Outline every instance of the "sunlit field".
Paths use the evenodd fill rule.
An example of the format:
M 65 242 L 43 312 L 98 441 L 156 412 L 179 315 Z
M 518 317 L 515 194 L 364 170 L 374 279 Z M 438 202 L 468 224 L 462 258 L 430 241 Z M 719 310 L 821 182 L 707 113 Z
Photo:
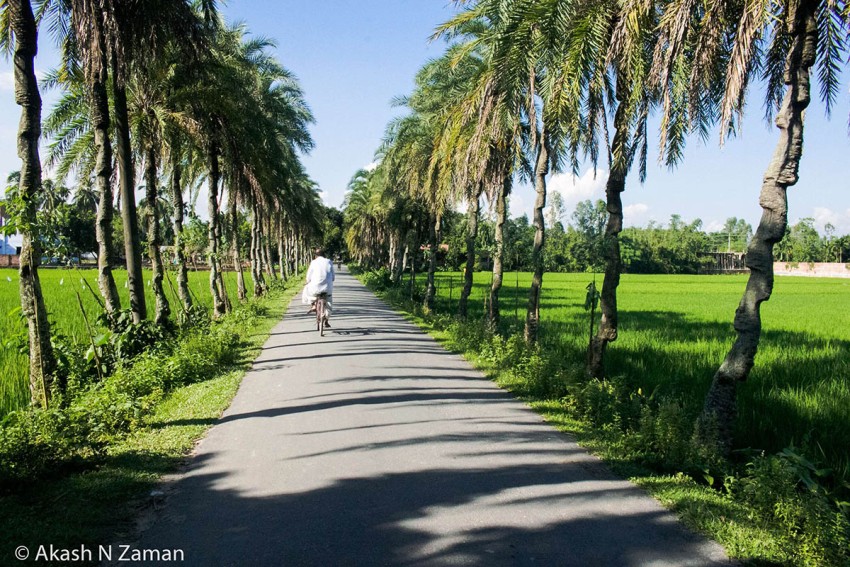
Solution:
M 27 403 L 29 396 L 27 381 L 27 359 L 19 350 L 20 341 L 15 338 L 26 330 L 25 324 L 20 315 L 19 276 L 15 269 L 0 269 L 0 350 L 0 416 Z M 84 278 L 97 294 L 97 270 L 40 269 L 39 274 L 53 332 L 83 342 L 89 341 L 84 318 L 77 299 L 78 292 L 87 317 L 93 326 L 100 309 L 96 299 L 84 284 Z M 211 309 L 212 300 L 209 288 L 209 271 L 189 272 L 189 284 L 193 299 Z M 163 285 L 174 315 L 180 309 L 176 291 L 177 284 L 174 273 L 170 273 Z M 114 273 L 123 307 L 128 307 L 127 271 L 117 269 Z M 149 317 L 153 316 L 155 303 L 150 283 L 151 272 L 146 270 L 146 305 Z M 225 286 L 232 301 L 236 299 L 236 273 L 225 271 Z M 250 276 L 246 272 L 246 281 L 250 282 Z M 248 289 L 253 289 L 249 282 Z
M 763 333 L 756 364 L 748 382 L 739 387 L 739 413 L 737 438 L 742 447 L 777 451 L 793 443 L 799 447 L 809 437 L 810 450 L 825 453 L 827 462 L 847 478 L 850 468 L 850 279 L 777 277 L 772 300 L 762 305 Z M 624 375 L 636 390 L 680 397 L 694 414 L 699 410 L 712 377 L 735 337 L 732 320 L 746 282 L 746 276 L 677 276 L 623 275 L 619 293 L 620 337 L 608 350 L 607 364 L 608 375 Z M 541 341 L 546 348 L 558 350 L 566 365 L 583 366 L 589 330 L 589 316 L 584 307 L 587 284 L 593 280 L 593 274 L 545 274 L 541 308 Z M 524 320 L 530 273 L 516 273 L 505 274 L 501 306 L 506 324 L 518 326 Z M 439 310 L 456 310 L 461 283 L 460 273 L 438 273 Z M 473 316 L 483 316 L 484 296 L 490 285 L 490 273 L 477 273 L 470 308 Z

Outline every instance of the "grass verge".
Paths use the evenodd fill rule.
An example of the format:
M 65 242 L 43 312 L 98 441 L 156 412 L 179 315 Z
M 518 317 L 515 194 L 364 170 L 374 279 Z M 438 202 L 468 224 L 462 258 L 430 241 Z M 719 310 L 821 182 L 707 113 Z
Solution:
M 80 463 L 81 470 L 55 478 L 48 478 L 0 496 L 0 564 L 15 564 L 13 554 L 18 546 L 26 546 L 34 558 L 39 545 L 67 548 L 93 547 L 110 544 L 132 534 L 135 519 L 143 508 L 156 502 L 151 493 L 163 475 L 178 470 L 199 439 L 229 405 L 242 379 L 274 326 L 280 319 L 299 286 L 294 286 L 282 291 L 276 291 L 257 301 L 251 318 L 236 330 L 240 343 L 237 362 L 207 380 L 173 389 L 144 419 L 144 424 L 110 445 L 96 463 Z

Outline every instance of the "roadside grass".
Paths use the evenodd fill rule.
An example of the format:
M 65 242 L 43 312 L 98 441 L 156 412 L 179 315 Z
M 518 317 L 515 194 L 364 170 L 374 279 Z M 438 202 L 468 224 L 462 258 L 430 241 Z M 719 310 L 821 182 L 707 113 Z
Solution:
M 0 418 L 10 411 L 26 406 L 29 402 L 28 369 L 27 355 L 19 352 L 21 341 L 25 341 L 26 324 L 20 316 L 19 277 L 16 269 L 0 269 Z M 84 278 L 97 294 L 97 269 L 40 269 L 39 274 L 52 331 L 79 343 L 89 341 L 84 318 L 78 303 L 76 293 L 80 294 L 86 314 L 96 333 L 100 332 L 95 323 L 96 315 L 101 311 L 97 301 L 83 283 Z M 189 285 L 194 301 L 208 308 L 212 308 L 208 271 L 189 271 Z M 115 270 L 114 275 L 123 307 L 128 305 L 127 272 L 123 270 Z M 224 272 L 225 285 L 232 302 L 236 302 L 236 272 Z M 180 311 L 179 301 L 166 278 L 165 289 L 173 315 Z M 149 318 L 154 315 L 155 303 L 149 282 L 145 287 L 146 305 Z M 175 274 L 169 273 L 172 284 L 176 290 Z M 151 272 L 145 269 L 146 284 L 150 280 Z M 250 281 L 250 275 L 246 273 L 246 280 Z
M 163 475 L 178 470 L 198 440 L 228 406 L 246 372 L 273 328 L 298 290 L 297 284 L 282 291 L 271 291 L 267 297 L 256 300 L 250 316 L 230 324 L 240 339 L 237 362 L 206 380 L 172 390 L 144 421 L 144 425 L 110 445 L 105 454 L 92 463 L 82 463 L 81 471 L 57 478 L 47 478 L 13 493 L 0 494 L 0 564 L 13 564 L 12 553 L 20 545 L 28 546 L 33 556 L 39 545 L 74 548 L 123 543 L 133 536 L 137 515 L 147 507 L 156 505 L 156 496 L 151 493 Z
M 491 275 L 476 273 L 468 324 L 454 318 L 462 280 L 459 273 L 437 273 L 438 295 L 434 311 L 428 314 L 410 300 L 409 281 L 396 288 L 386 287 L 381 275 L 361 274 L 361 279 L 449 349 L 459 352 L 503 387 L 513 392 L 558 428 L 571 434 L 585 447 L 602 457 L 616 472 L 645 488 L 693 529 L 719 541 L 731 557 L 756 565 L 847 565 L 850 560 L 850 534 L 846 513 L 835 508 L 835 499 L 847 499 L 850 426 L 850 368 L 850 280 L 778 277 L 772 300 L 763 305 L 763 336 L 755 368 L 748 383 L 740 385 L 736 462 L 704 470 L 690 443 L 690 432 L 713 375 L 735 336 L 731 320 L 747 279 L 741 276 L 657 276 L 623 275 L 619 296 L 621 337 L 609 348 L 606 364 L 610 379 L 604 384 L 586 380 L 583 370 L 590 323 L 584 304 L 587 284 L 593 280 L 593 274 L 545 274 L 542 295 L 540 349 L 527 349 L 521 340 L 530 274 L 506 273 L 501 296 L 501 339 L 488 332 L 484 316 Z
M 738 388 L 738 419 L 735 433 L 739 448 L 776 452 L 790 445 L 805 447 L 834 471 L 837 478 L 850 481 L 850 290 L 850 279 L 777 277 L 772 299 L 762 305 L 763 332 L 755 365 L 748 381 Z M 713 375 L 735 338 L 732 320 L 746 282 L 746 276 L 670 276 L 625 274 L 619 287 L 620 335 L 609 347 L 606 361 L 608 375 L 623 377 L 632 390 L 681 399 L 694 416 L 701 408 Z M 562 366 L 582 372 L 589 335 L 589 314 L 583 309 L 587 285 L 595 277 L 591 274 L 546 274 L 542 293 L 540 342 L 544 349 L 555 352 Z M 519 291 L 516 287 L 516 273 L 508 273 L 502 291 L 502 326 L 506 333 L 521 333 L 531 274 L 519 273 Z M 437 313 L 455 313 L 462 275 L 443 271 L 437 274 L 438 290 Z M 476 273 L 469 317 L 483 319 L 485 293 L 489 291 L 490 274 Z

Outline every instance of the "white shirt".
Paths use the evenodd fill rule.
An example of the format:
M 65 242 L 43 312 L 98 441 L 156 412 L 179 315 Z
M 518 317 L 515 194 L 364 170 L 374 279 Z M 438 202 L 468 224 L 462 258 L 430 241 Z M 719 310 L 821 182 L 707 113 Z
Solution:
M 333 263 L 328 259 L 324 257 L 317 257 L 311 263 L 308 269 L 306 277 L 307 281 L 306 290 L 310 296 L 314 296 L 320 293 L 325 293 L 332 296 L 333 290 L 333 284 L 335 277 Z

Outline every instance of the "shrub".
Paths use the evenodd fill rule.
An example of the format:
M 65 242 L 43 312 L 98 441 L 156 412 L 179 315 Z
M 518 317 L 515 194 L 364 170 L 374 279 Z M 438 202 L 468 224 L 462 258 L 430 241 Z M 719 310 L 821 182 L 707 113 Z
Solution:
M 121 333 L 113 335 L 123 356 L 115 362 L 114 372 L 101 381 L 91 380 L 92 372 L 90 364 L 80 364 L 78 355 L 83 348 L 66 341 L 60 341 L 60 367 L 70 375 L 68 391 L 57 394 L 55 406 L 47 410 L 31 408 L 9 414 L 0 426 L 0 486 L 35 480 L 72 462 L 101 454 L 106 446 L 128 432 L 144 424 L 144 419 L 170 390 L 183 385 L 204 380 L 235 362 L 239 346 L 238 335 L 233 331 L 241 326 L 249 329 L 252 321 L 265 310 L 250 303 L 221 321 L 210 325 L 206 330 L 201 326 L 186 333 L 178 340 L 169 338 L 158 345 L 154 340 L 161 333 L 147 325 L 129 323 Z M 133 351 L 139 351 L 129 360 L 123 357 Z
M 847 517 L 833 502 L 828 491 L 821 484 L 819 480 L 827 475 L 828 471 L 821 469 L 801 455 L 794 447 L 790 447 L 775 455 L 760 455 L 747 464 L 745 475 L 729 482 L 729 491 L 736 498 L 746 502 L 759 512 L 760 520 L 764 528 L 774 533 L 779 540 L 786 561 L 801 565 L 847 565 L 850 561 L 850 524 Z

